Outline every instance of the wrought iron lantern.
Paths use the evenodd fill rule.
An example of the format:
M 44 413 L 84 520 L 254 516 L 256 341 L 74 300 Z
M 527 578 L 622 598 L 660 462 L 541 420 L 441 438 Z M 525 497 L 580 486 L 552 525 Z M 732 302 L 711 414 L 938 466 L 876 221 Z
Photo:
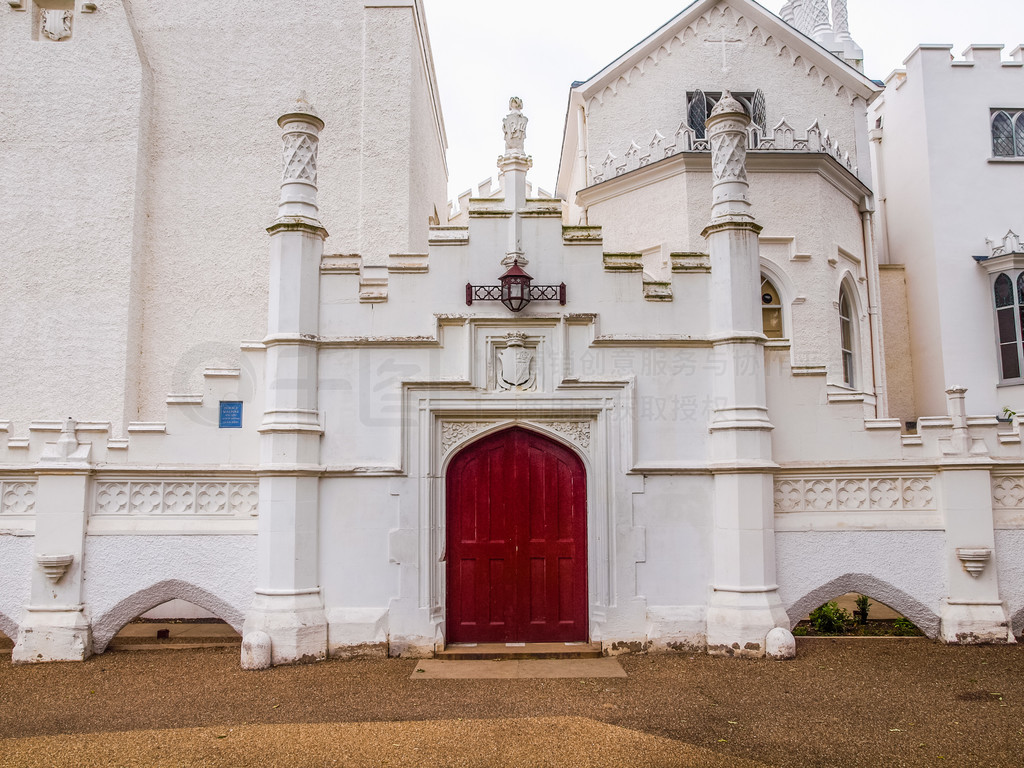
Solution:
M 563 307 L 566 303 L 566 286 L 564 282 L 559 285 L 536 286 L 532 284 L 532 277 L 520 267 L 517 259 L 508 270 L 500 277 L 498 286 L 480 286 L 466 285 L 466 304 L 471 307 L 474 301 L 500 301 L 513 312 L 518 312 L 525 308 L 532 301 L 558 301 Z

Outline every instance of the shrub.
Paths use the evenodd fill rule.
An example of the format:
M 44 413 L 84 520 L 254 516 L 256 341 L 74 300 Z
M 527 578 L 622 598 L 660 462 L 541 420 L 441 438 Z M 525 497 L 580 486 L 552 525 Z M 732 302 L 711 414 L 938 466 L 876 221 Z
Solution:
M 852 622 L 852 618 L 849 613 L 839 607 L 835 601 L 830 601 L 811 612 L 810 621 L 815 630 L 824 634 L 841 634 L 846 631 L 846 626 Z
M 897 636 L 914 636 L 919 634 L 919 629 L 912 622 L 905 618 L 898 618 L 893 624 L 893 634 Z
M 807 627 L 803 626 L 798 626 L 793 629 L 792 634 L 795 636 L 805 636 L 809 633 Z

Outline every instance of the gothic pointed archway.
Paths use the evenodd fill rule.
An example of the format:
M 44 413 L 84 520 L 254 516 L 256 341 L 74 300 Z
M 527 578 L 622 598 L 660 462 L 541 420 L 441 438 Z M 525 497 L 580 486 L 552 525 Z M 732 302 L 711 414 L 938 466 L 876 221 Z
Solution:
M 446 479 L 447 531 L 446 564 L 446 634 L 448 642 L 569 642 L 588 640 L 587 536 L 587 487 L 584 463 L 571 449 L 538 433 L 515 426 L 480 439 L 460 451 L 449 464 Z

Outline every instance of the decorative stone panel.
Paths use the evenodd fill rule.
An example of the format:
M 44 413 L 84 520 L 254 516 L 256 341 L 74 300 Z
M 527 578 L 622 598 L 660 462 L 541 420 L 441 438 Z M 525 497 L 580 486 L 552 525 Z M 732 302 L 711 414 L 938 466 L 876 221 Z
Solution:
M 591 442 L 591 424 L 588 422 L 555 422 L 546 424 L 547 427 L 562 435 L 580 447 L 585 449 L 589 449 Z
M 448 453 L 452 448 L 473 436 L 494 426 L 496 422 L 460 421 L 446 421 L 441 424 L 441 439 L 442 455 Z M 588 450 L 591 444 L 591 423 L 587 421 L 560 421 L 556 422 L 535 422 L 561 435 L 581 449 Z
M 101 482 L 95 483 L 93 516 L 196 516 L 211 517 L 218 516 L 237 517 L 256 516 L 258 512 L 258 484 L 254 482 L 228 482 L 176 480 L 152 480 Z
M 446 453 L 456 445 L 481 432 L 493 426 L 493 422 L 446 422 L 442 422 L 441 429 L 442 454 Z
M 936 511 L 937 507 L 933 486 L 934 476 L 904 477 L 858 477 L 832 478 L 787 476 L 777 478 L 775 485 L 775 511 L 779 513 L 849 511 Z
M 35 481 L 15 480 L 2 480 L 0 484 L 0 515 L 31 515 L 35 513 L 36 485 Z
M 1008 476 L 993 476 L 992 480 L 993 496 L 993 508 L 1011 510 L 1024 509 L 1024 476 L 1016 475 Z

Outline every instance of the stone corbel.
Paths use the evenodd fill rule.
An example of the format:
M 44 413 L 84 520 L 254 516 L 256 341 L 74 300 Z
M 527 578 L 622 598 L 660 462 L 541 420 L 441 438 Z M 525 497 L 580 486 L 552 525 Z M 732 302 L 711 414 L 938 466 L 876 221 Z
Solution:
M 359 290 L 359 302 L 364 303 L 381 303 L 388 301 L 388 271 L 386 266 L 368 266 L 364 264 L 360 275 Z
M 962 563 L 965 571 L 974 578 L 978 578 L 984 571 L 991 557 L 992 551 L 990 548 L 957 548 L 956 552 L 958 558 Z
M 73 561 L 74 556 L 70 554 L 64 555 L 37 555 L 36 560 L 46 576 L 52 583 L 56 584 L 62 579 Z

